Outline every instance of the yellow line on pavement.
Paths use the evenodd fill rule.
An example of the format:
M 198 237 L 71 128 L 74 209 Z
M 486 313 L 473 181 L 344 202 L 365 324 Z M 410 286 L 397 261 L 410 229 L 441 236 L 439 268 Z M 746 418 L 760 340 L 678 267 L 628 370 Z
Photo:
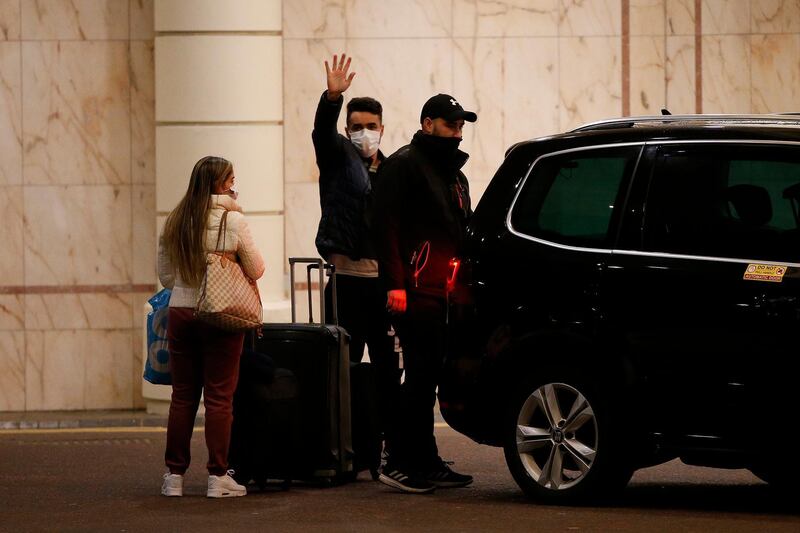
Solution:
M 138 426 L 134 427 L 108 427 L 86 428 L 43 428 L 39 429 L 35 428 L 27 429 L 8 429 L 0 430 L 0 437 L 11 435 L 33 435 L 74 433 L 79 434 L 102 433 L 166 433 L 166 427 L 145 427 Z M 433 424 L 435 428 L 449 428 L 449 424 L 442 422 L 438 422 Z M 193 431 L 204 431 L 204 427 L 195 427 Z
M 0 438 L 6 435 L 32 435 L 74 433 L 80 434 L 97 433 L 166 433 L 166 427 L 138 427 L 108 427 L 86 428 L 70 428 L 14 429 L 0 430 Z M 204 431 L 204 427 L 195 427 L 193 431 Z

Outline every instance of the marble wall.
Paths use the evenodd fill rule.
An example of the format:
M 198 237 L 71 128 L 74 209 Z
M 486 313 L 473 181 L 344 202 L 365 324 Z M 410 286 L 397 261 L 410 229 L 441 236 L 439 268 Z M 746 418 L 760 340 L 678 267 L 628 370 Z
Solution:
M 800 0 L 283 0 L 283 166 L 286 255 L 315 255 L 313 242 L 319 215 L 317 176 L 310 136 L 315 104 L 326 84 L 322 61 L 344 51 L 352 56 L 356 78 L 347 96 L 372 95 L 384 102 L 386 131 L 382 149 L 388 153 L 405 144 L 417 128 L 419 108 L 429 95 L 447 91 L 480 115 L 477 124 L 467 126 L 463 148 L 472 155 L 466 170 L 477 200 L 511 143 L 562 131 L 586 122 L 626 114 L 652 114 L 667 106 L 673 113 L 756 113 L 800 110 Z M 141 406 L 141 307 L 154 288 L 155 184 L 153 10 L 153 0 L 0 0 L 0 224 L 4 253 L 0 254 L 0 411 L 59 409 L 126 408 Z
M 418 113 L 426 98 L 438 92 L 449 93 L 480 116 L 477 123 L 466 127 L 462 148 L 472 155 L 465 169 L 476 198 L 480 196 L 511 143 L 563 131 L 587 122 L 622 115 L 658 114 L 663 106 L 675 113 L 752 113 L 800 111 L 800 0 L 326 0 L 284 0 L 286 246 L 288 255 L 311 255 L 319 213 L 316 170 L 310 138 L 314 107 L 325 86 L 323 60 L 343 51 L 351 55 L 356 76 L 347 96 L 372 95 L 383 102 L 386 132 L 382 146 L 387 153 L 407 143 L 418 126 Z
M 154 261 L 155 208 L 154 177 L 153 0 L 0 0 L 0 210 L 3 252 L 0 256 L 0 411 L 70 409 L 127 408 L 141 405 L 141 306 L 155 288 Z

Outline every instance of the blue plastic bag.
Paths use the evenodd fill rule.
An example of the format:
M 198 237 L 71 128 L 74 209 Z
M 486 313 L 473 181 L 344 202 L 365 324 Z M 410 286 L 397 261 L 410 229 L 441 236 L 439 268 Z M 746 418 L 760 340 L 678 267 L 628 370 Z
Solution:
M 162 289 L 148 300 L 152 308 L 147 317 L 147 343 L 148 351 L 143 378 L 150 383 L 164 385 L 172 385 L 169 364 L 169 353 L 167 347 L 167 319 L 171 289 Z

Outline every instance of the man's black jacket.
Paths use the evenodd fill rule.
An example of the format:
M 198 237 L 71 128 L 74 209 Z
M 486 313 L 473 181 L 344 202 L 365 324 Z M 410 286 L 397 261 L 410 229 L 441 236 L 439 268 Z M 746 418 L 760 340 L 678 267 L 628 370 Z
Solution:
M 418 130 L 410 144 L 401 148 L 382 163 L 379 169 L 371 213 L 374 241 L 377 249 L 381 275 L 387 290 L 404 289 L 408 291 L 437 296 L 444 296 L 450 260 L 457 255 L 466 233 L 466 227 L 471 211 L 467 178 L 460 170 L 468 158 L 467 154 L 457 149 L 456 139 L 430 136 Z
M 365 211 L 371 190 L 369 174 L 364 162 L 350 140 L 337 132 L 337 122 L 344 99 L 342 95 L 335 103 L 327 100 L 327 91 L 322 94 L 317 108 L 312 135 L 317 164 L 320 172 L 319 183 L 321 217 L 315 242 L 318 251 L 325 259 L 332 253 L 343 254 L 353 259 L 376 258 L 370 242 L 365 215 Z

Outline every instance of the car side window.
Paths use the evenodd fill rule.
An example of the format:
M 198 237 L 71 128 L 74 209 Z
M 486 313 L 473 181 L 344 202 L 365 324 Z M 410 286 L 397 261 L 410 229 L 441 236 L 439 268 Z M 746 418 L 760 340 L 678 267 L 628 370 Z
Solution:
M 535 164 L 515 203 L 511 218 L 511 224 L 514 230 L 527 235 L 562 244 L 586 247 L 610 247 L 612 238 L 610 231 L 615 206 L 621 196 L 620 188 L 632 172 L 641 150 L 640 146 L 619 147 L 590 149 L 544 157 Z
M 720 144 L 716 145 L 702 145 L 664 146 L 659 151 L 645 207 L 643 234 L 644 249 L 649 251 L 732 258 L 786 262 L 800 262 L 800 148 L 785 146 Z

